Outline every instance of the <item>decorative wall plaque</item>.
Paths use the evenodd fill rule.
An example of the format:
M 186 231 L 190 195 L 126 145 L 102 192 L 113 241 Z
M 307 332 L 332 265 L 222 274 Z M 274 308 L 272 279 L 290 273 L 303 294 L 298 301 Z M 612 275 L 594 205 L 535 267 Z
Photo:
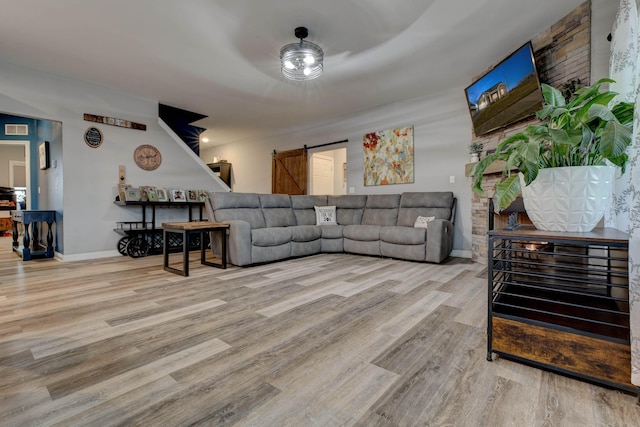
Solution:
M 134 122 L 127 120 L 109 117 L 89 114 L 84 113 L 84 120 L 109 125 L 127 128 L 139 130 L 146 131 L 146 125 L 144 124 Z
M 103 136 L 101 130 L 96 127 L 89 127 L 85 132 L 84 136 L 84 140 L 86 144 L 90 147 L 95 148 L 99 147 L 103 141 Z

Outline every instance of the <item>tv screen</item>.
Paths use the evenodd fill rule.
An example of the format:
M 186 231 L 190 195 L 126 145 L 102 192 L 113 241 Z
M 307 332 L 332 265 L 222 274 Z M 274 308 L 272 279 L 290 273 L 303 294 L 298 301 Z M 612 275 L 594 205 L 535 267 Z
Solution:
M 475 134 L 479 136 L 510 124 L 532 115 L 542 108 L 543 99 L 538 76 L 533 55 L 532 44 L 528 42 L 497 65 L 491 70 L 465 89 L 468 105 Z

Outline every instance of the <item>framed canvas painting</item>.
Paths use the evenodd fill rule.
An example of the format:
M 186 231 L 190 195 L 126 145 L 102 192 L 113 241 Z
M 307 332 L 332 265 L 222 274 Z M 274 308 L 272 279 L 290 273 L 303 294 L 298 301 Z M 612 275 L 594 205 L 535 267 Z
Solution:
M 39 168 L 40 170 L 44 170 L 50 168 L 49 161 L 49 141 L 44 141 L 39 144 L 38 148 Z
M 414 183 L 414 155 L 413 126 L 403 127 L 378 131 L 366 134 L 363 138 L 364 164 L 364 186 L 372 186 Z

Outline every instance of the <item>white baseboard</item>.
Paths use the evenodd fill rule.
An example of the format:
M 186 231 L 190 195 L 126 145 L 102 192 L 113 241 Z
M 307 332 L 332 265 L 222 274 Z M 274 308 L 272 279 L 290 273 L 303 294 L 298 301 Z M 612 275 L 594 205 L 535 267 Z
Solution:
M 451 255 L 452 257 L 469 258 L 469 259 L 472 258 L 472 251 L 468 250 L 452 250 Z
M 123 256 L 116 250 L 109 250 L 111 251 L 106 251 L 86 253 L 81 254 L 67 255 L 60 254 L 56 253 L 56 259 L 60 255 L 59 259 L 64 262 L 89 260 L 103 258 L 118 256 Z

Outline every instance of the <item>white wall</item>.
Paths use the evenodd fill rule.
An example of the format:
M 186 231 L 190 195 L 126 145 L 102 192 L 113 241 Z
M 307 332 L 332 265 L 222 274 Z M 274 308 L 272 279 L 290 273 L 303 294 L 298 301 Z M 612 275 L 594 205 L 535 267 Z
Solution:
M 333 154 L 334 162 L 334 195 L 342 195 L 347 194 L 347 189 L 346 182 L 343 175 L 343 166 L 347 160 L 346 153 L 347 155 L 347 149 L 340 149 L 338 150 L 332 150 L 331 153 Z
M 592 0 L 591 57 L 591 82 L 594 83 L 598 80 L 605 77 L 609 77 L 609 67 L 610 43 L 607 39 L 607 35 L 611 33 L 619 1 L 617 0 Z
M 64 210 L 64 259 L 77 259 L 95 257 L 113 254 L 119 237 L 113 230 L 117 221 L 140 221 L 139 209 L 118 207 L 113 202 L 117 192 L 118 165 L 125 165 L 127 182 L 135 186 L 148 185 L 223 191 L 210 169 L 196 161 L 158 125 L 158 102 L 94 84 L 0 62 L 0 111 L 21 116 L 40 118 L 62 122 L 63 148 L 63 184 L 56 191 L 62 195 Z M 84 113 L 114 117 L 147 124 L 147 132 L 97 124 L 103 133 L 105 142 L 98 148 L 90 148 L 83 141 L 84 132 L 92 123 L 83 120 Z M 133 160 L 133 151 L 139 144 L 150 144 L 159 148 L 163 157 L 162 165 L 155 171 L 147 172 L 137 167 Z M 170 210 L 163 219 L 184 220 L 186 213 L 181 210 Z

